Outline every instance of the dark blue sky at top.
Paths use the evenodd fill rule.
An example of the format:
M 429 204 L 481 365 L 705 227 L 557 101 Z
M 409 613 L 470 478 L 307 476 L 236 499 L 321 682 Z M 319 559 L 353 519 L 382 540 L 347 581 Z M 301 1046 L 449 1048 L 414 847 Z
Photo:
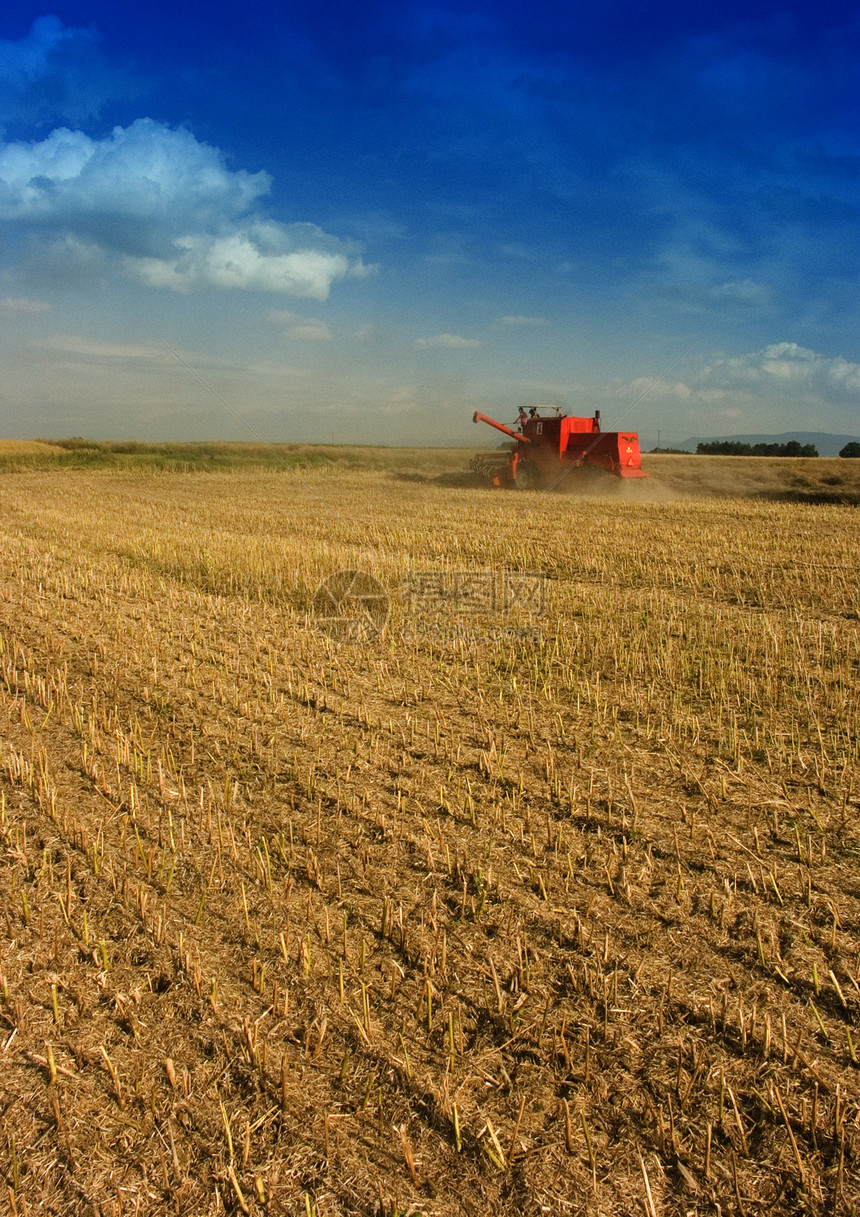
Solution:
M 153 223 L 100 186 L 61 203 L 53 180 L 43 187 L 38 212 L 19 194 L 7 205 L 2 293 L 45 309 L 39 324 L 68 332 L 59 263 L 73 243 L 99 262 L 99 290 L 75 280 L 79 318 L 92 300 L 88 341 L 106 324 L 106 291 L 113 294 L 113 341 L 121 338 L 117 315 L 133 319 L 138 339 L 154 337 L 146 318 L 168 315 L 201 360 L 219 344 L 218 324 L 236 333 L 234 308 L 245 318 L 249 364 L 274 338 L 250 331 L 252 310 L 288 312 L 288 361 L 305 375 L 321 369 L 338 395 L 341 376 L 377 364 L 354 408 L 380 391 L 379 366 L 392 369 L 388 389 L 418 424 L 428 411 L 547 394 L 572 407 L 589 386 L 618 384 L 622 399 L 684 354 L 672 394 L 654 409 L 669 430 L 738 430 L 711 416 L 725 405 L 727 420 L 760 407 L 752 429 L 782 429 L 774 384 L 790 384 L 787 426 L 811 406 L 847 428 L 860 403 L 860 309 L 860 8 L 841 4 L 536 4 L 252 3 L 216 9 L 155 1 L 146 3 L 6 4 L 0 19 L 3 46 L 26 46 L 34 20 L 52 13 L 65 33 L 47 50 L 42 70 L 0 73 L 0 132 L 7 145 L 39 144 L 63 126 L 99 144 L 146 117 L 151 140 L 180 129 L 221 154 L 226 172 L 269 175 L 270 186 L 244 214 L 276 223 L 283 254 L 289 225 L 312 224 L 373 273 L 330 278 L 325 291 L 279 292 L 253 277 L 221 299 L 210 267 L 184 295 L 163 286 L 164 268 L 120 261 L 150 257 L 167 264 L 180 229 Z M 188 209 L 210 242 L 240 221 L 199 199 Z M 348 350 L 347 333 L 374 328 L 374 349 Z

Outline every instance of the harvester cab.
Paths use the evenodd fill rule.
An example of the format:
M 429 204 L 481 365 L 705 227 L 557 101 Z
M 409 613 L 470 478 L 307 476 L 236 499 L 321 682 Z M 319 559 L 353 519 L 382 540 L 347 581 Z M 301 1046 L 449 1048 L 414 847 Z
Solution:
M 584 470 L 595 469 L 615 478 L 639 478 L 648 476 L 641 468 L 641 458 L 637 432 L 601 432 L 599 411 L 592 417 L 569 416 L 559 413 L 541 414 L 534 408 L 517 431 L 479 412 L 473 415 L 473 422 L 483 422 L 510 436 L 514 442 L 505 450 L 475 455 L 470 467 L 494 486 L 535 489 L 580 476 Z

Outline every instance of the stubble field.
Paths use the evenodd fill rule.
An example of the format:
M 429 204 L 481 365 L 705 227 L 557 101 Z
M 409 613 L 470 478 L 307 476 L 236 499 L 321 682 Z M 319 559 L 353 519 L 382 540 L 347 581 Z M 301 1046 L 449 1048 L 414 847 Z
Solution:
M 858 724 L 860 527 L 855 507 L 720 498 L 525 496 L 396 479 L 389 470 L 201 473 L 96 470 L 13 473 L 0 480 L 0 1169 L 3 1200 L 12 1214 L 487 1214 L 851 1214 L 860 1207 L 860 866 Z M 326 634 L 312 616 L 314 589 L 336 570 L 366 571 L 388 590 L 386 630 L 357 643 Z

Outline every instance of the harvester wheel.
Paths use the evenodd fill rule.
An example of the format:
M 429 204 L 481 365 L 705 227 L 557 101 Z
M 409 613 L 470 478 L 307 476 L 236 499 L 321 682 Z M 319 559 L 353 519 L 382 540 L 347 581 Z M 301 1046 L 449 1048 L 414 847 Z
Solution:
M 531 461 L 518 460 L 516 467 L 514 481 L 516 488 L 522 490 L 536 490 L 542 485 L 542 479 L 538 467 Z

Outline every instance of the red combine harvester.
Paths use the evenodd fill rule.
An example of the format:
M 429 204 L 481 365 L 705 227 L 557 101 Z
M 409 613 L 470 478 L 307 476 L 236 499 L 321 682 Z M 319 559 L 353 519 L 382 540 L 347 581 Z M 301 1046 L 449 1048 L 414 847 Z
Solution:
M 542 416 L 532 413 L 517 431 L 476 411 L 472 421 L 486 423 L 515 440 L 508 450 L 478 454 L 472 459 L 471 468 L 496 486 L 535 489 L 550 485 L 560 480 L 567 484 L 582 476 L 585 470 L 596 469 L 616 478 L 640 478 L 649 476 L 642 471 L 638 433 L 601 432 L 599 411 L 591 418 L 572 417 L 560 414 Z

